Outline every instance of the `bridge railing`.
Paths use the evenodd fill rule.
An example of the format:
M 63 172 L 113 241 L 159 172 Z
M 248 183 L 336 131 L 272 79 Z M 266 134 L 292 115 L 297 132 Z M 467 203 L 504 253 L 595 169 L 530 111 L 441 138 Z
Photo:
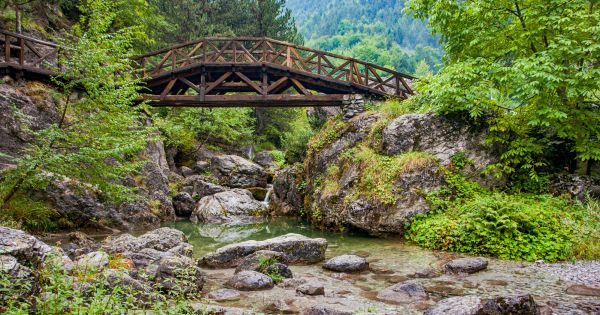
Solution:
M 378 93 L 403 97 L 413 93 L 410 84 L 414 78 L 408 75 L 370 63 L 332 53 L 317 50 L 267 38 L 242 37 L 238 38 L 208 38 L 175 46 L 140 56 L 135 59 L 140 67 L 143 76 L 157 76 L 190 66 L 198 64 L 252 64 L 267 63 L 302 71 L 318 76 L 359 85 L 370 89 Z
M 0 30 L 0 64 L 5 64 L 13 66 L 18 66 L 23 69 L 31 71 L 46 72 L 54 69 L 57 63 L 58 54 L 60 47 L 56 44 L 44 41 L 24 35 L 3 30 Z

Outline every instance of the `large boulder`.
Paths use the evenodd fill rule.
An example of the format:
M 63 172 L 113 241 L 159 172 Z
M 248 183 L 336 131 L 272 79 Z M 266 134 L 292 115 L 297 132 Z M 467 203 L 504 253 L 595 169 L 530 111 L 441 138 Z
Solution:
M 230 268 L 238 266 L 243 260 L 247 256 L 261 250 L 268 250 L 284 253 L 288 262 L 292 264 L 315 263 L 324 260 L 327 243 L 325 239 L 318 238 L 314 239 L 301 235 L 293 233 L 262 241 L 257 241 L 251 240 L 240 243 L 228 245 L 218 249 L 218 250 L 205 256 L 201 259 L 200 263 L 206 266 L 214 268 Z
M 176 215 L 180 217 L 190 217 L 195 208 L 196 202 L 190 194 L 186 192 L 181 192 L 173 197 L 173 205 Z
M 223 155 L 213 157 L 211 161 L 211 169 L 214 175 L 219 179 L 221 184 L 229 187 L 238 188 L 266 187 L 268 178 L 268 176 L 262 167 L 241 157 L 233 155 Z
M 210 196 L 219 193 L 229 190 L 228 189 L 215 183 L 218 179 L 200 175 L 194 175 L 186 178 L 183 182 L 183 187 L 189 187 L 190 191 L 186 191 L 193 197 L 197 196 L 201 198 L 202 197 Z
M 189 257 L 181 256 L 166 256 L 161 259 L 156 269 L 155 280 L 159 288 L 165 291 L 175 291 L 188 293 L 199 292 L 201 291 L 205 282 L 205 276 L 197 266 L 195 261 Z
M 454 120 L 434 114 L 407 114 L 394 119 L 383 131 L 383 151 L 389 155 L 395 155 L 413 151 L 422 151 L 434 155 L 443 165 L 448 166 L 454 162 L 453 158 L 460 154 L 466 162 L 462 171 L 473 179 L 485 184 L 491 185 L 498 181 L 491 177 L 482 177 L 481 172 L 489 165 L 497 162 L 499 156 L 495 150 L 485 142 L 488 135 L 486 126 L 479 126 L 463 121 Z
M 252 194 L 249 191 L 241 189 L 235 189 L 202 198 L 198 203 L 190 218 L 193 223 L 225 223 L 231 225 L 236 225 L 253 223 L 263 221 L 266 213 L 266 206 L 262 203 L 254 199 Z
M 28 266 L 37 266 L 43 264 L 52 255 L 57 256 L 64 268 L 69 269 L 73 266 L 72 260 L 60 250 L 49 246 L 35 237 L 22 231 L 4 227 L 0 227 L 0 255 L 6 255 L 14 257 L 21 265 Z
M 271 172 L 275 171 L 278 167 L 274 160 L 272 155 L 271 152 L 267 151 L 260 151 L 262 152 L 258 152 L 254 158 L 254 162 L 270 172 Z

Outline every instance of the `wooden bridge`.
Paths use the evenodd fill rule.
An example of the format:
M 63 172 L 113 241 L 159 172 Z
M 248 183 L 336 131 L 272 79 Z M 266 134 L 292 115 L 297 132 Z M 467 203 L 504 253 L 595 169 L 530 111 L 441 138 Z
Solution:
M 348 94 L 360 94 L 372 99 L 395 98 L 405 99 L 412 93 L 411 84 L 413 77 L 373 64 L 338 55 L 267 38 L 240 37 L 236 38 L 206 38 L 146 54 L 135 58 L 139 73 L 146 85 L 141 101 L 148 101 L 151 106 L 228 107 L 283 107 L 306 106 L 340 106 Z M 57 70 L 57 57 L 60 49 L 58 45 L 7 31 L 0 30 L 0 74 L 37 79 L 49 79 Z

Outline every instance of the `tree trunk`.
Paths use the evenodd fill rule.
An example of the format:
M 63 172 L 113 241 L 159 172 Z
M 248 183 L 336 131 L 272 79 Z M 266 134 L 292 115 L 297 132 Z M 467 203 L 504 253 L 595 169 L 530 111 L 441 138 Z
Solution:
M 15 4 L 15 15 L 16 13 L 15 29 L 16 33 L 22 33 L 21 13 L 21 9 L 19 5 L 17 4 Z

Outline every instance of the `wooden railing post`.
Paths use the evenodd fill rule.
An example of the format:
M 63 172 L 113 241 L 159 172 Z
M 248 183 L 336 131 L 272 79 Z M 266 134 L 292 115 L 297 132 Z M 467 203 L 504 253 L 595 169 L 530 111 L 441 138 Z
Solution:
M 5 34 L 5 41 L 4 46 L 5 44 L 5 62 L 8 63 L 10 62 L 10 38 L 8 34 Z
M 20 53 L 19 54 L 19 65 L 24 65 L 25 61 L 25 42 L 23 38 L 19 38 Z

